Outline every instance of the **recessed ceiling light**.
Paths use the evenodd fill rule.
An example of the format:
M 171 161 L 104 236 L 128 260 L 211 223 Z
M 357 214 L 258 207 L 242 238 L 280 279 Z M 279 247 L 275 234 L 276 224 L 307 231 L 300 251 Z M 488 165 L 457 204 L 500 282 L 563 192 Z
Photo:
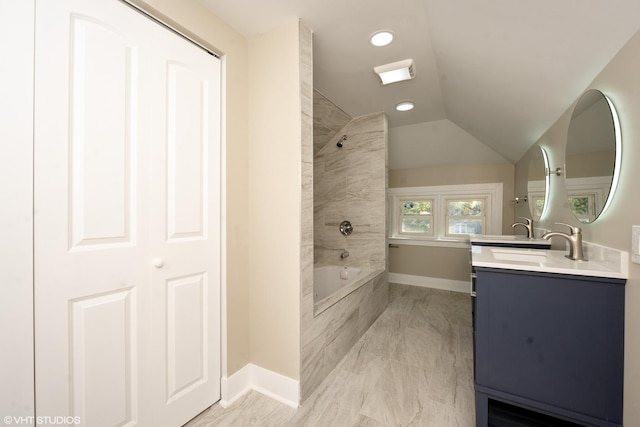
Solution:
M 386 30 L 382 30 L 374 33 L 370 38 L 370 44 L 376 47 L 382 47 L 387 45 L 391 43 L 395 35 L 390 31 Z
M 396 62 L 374 67 L 374 72 L 379 75 L 380 80 L 383 85 L 411 79 L 415 78 L 415 70 L 412 58 L 406 60 L 398 61 Z
M 403 101 L 405 102 L 400 102 L 400 103 L 396 105 L 395 109 L 398 111 L 403 112 L 411 110 L 414 108 L 414 103 L 411 101 Z

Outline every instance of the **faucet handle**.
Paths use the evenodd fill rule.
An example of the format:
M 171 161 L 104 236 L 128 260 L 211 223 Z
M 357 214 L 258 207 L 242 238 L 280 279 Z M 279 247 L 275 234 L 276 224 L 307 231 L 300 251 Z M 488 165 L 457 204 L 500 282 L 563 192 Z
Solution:
M 574 226 L 570 224 L 559 222 L 554 223 L 557 225 L 564 225 L 570 228 L 572 235 L 575 235 L 582 232 L 581 228 L 577 226 Z

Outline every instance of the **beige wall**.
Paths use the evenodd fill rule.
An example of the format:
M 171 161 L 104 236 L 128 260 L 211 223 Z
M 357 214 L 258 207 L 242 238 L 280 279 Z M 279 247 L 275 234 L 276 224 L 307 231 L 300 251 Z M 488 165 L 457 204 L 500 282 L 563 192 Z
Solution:
M 250 346 L 252 363 L 294 379 L 299 379 L 300 357 L 300 303 L 301 191 L 301 117 L 299 43 L 299 24 L 297 19 L 277 29 L 249 40 L 249 141 L 249 229 L 251 241 L 248 260 L 250 264 Z
M 503 182 L 503 234 L 513 234 L 512 224 L 514 219 L 514 165 L 509 163 L 499 163 L 495 164 L 453 165 L 414 169 L 389 170 L 389 188 L 486 183 Z M 389 273 L 395 273 L 462 281 L 468 281 L 469 269 L 469 249 L 426 246 L 402 246 L 389 250 Z
M 640 168 L 636 165 L 640 160 L 640 83 L 637 71 L 640 67 L 640 33 L 635 35 L 613 59 L 587 89 L 592 88 L 600 90 L 611 99 L 619 114 L 622 133 L 623 150 L 620 181 L 617 193 L 609 210 L 592 224 L 582 225 L 584 240 L 627 251 L 631 251 L 631 225 L 640 223 L 640 199 L 637 194 L 640 181 Z M 631 263 L 626 289 L 625 354 L 625 373 L 624 426 L 640 426 L 640 335 L 637 328 L 640 324 L 640 265 Z M 548 212 L 539 224 L 543 227 L 556 230 L 555 222 L 565 222 L 579 226 L 569 209 L 564 188 L 564 177 L 552 176 Z M 537 141 L 548 153 L 552 168 L 563 167 L 565 160 L 564 155 L 568 125 L 573 106 L 571 106 L 547 132 Z M 525 189 L 529 152 L 516 165 L 517 189 Z M 519 206 L 517 214 L 525 210 L 527 206 Z
M 451 280 L 465 281 L 469 281 L 470 267 L 469 263 L 470 257 L 469 252 L 469 248 L 456 248 L 423 246 L 398 245 L 397 249 L 394 247 L 389 249 L 389 267 L 391 273 L 395 273 Z

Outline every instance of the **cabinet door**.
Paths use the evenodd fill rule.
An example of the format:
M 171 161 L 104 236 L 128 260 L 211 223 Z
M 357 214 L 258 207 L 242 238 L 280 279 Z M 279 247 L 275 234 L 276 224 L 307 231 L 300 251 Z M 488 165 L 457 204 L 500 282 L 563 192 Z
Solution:
M 621 422 L 622 410 L 622 381 L 624 318 L 624 285 L 555 275 L 539 275 L 495 270 L 477 269 L 476 344 L 476 383 L 481 386 L 546 406 L 546 410 L 559 409 L 614 422 Z

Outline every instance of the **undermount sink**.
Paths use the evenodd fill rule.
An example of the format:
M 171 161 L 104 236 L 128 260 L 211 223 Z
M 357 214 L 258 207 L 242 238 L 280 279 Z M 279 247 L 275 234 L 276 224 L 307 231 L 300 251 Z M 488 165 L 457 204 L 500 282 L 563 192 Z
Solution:
M 547 258 L 546 252 L 538 250 L 527 251 L 525 250 L 513 250 L 501 248 L 491 248 L 491 252 L 496 260 L 505 261 L 519 262 L 536 263 L 544 262 Z
M 525 236 L 517 235 L 482 235 L 482 238 L 494 240 L 501 240 L 510 241 L 521 240 L 525 240 L 529 239 Z

